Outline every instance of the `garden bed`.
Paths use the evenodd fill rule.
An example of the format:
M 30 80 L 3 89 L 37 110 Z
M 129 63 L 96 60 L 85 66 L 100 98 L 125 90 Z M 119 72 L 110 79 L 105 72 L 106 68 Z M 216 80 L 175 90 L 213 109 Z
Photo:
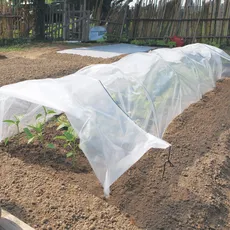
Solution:
M 206 94 L 201 101 L 191 106 L 172 122 L 163 138 L 173 145 L 172 154 L 172 160 L 174 167 L 167 166 L 164 179 L 162 180 L 163 165 L 168 153 L 164 151 L 151 150 L 113 185 L 111 196 L 108 200 L 104 200 L 102 188 L 82 152 L 78 150 L 76 164 L 74 168 L 71 163 L 66 157 L 66 150 L 62 146 L 61 140 L 53 142 L 58 147 L 54 149 L 47 149 L 45 156 L 37 142 L 27 145 L 27 140 L 24 133 L 12 139 L 8 150 L 2 143 L 0 153 L 1 171 L 0 198 L 0 205 L 5 209 L 36 229 L 192 229 L 229 229 L 230 195 L 229 197 L 230 155 L 230 79 L 218 82 L 215 90 Z M 27 79 L 33 79 L 49 77 L 59 77 L 71 73 L 84 66 L 95 63 L 110 62 L 118 59 L 105 60 L 76 56 L 56 54 L 57 47 L 45 48 L 31 48 L 27 50 L 5 52 L 7 59 L 0 60 L 0 73 L 1 85 L 12 83 Z M 52 142 L 54 136 L 59 134 L 54 123 L 50 122 L 45 133 L 46 140 Z

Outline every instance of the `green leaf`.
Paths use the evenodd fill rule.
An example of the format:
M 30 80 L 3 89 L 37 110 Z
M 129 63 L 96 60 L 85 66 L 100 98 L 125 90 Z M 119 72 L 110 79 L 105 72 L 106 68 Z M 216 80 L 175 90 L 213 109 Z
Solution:
M 34 136 L 33 135 L 28 128 L 24 128 L 24 132 L 26 133 L 28 139 L 30 139 Z
M 36 120 L 41 117 L 42 117 L 42 114 L 37 114 L 36 119 Z
M 27 126 L 34 130 L 36 127 L 37 126 L 29 125 Z
M 53 149 L 55 148 L 55 145 L 51 143 L 48 143 L 47 146 L 48 148 Z
M 18 126 L 20 122 L 20 120 L 16 120 L 15 123 L 16 126 Z
M 47 110 L 45 106 L 42 106 L 45 113 L 46 114 L 47 114 Z
M 42 124 L 37 124 L 37 126 L 28 125 L 28 127 L 29 127 L 34 130 L 34 131 L 38 133 L 42 132 Z
M 64 135 L 68 141 L 72 141 L 74 137 L 70 132 L 64 132 Z
M 65 148 L 70 145 L 67 143 L 65 145 L 64 143 L 64 148 Z
M 62 123 L 64 124 L 60 124 L 57 128 L 57 130 L 59 130 L 65 127 L 67 127 L 66 124 Z
M 8 137 L 4 139 L 4 143 L 6 147 L 7 146 L 9 142 L 9 138 Z
M 18 116 L 14 116 L 16 120 L 20 122 L 20 121 L 23 117 L 25 115 L 16 115 Z
M 64 136 L 57 136 L 53 138 L 56 139 L 66 140 L 68 139 Z
M 35 137 L 33 137 L 28 140 L 28 144 L 29 144 L 34 141 Z
M 53 110 L 49 110 L 48 109 L 47 114 L 54 114 L 57 113 Z
M 3 120 L 3 122 L 10 124 L 8 125 L 16 124 L 16 122 L 12 120 Z
M 75 154 L 72 152 L 68 152 L 66 155 L 67 158 L 71 157 Z

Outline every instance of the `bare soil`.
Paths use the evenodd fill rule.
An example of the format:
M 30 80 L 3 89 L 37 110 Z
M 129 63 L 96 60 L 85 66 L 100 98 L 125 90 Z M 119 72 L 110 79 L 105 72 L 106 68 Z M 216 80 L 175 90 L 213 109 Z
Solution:
M 6 56 L 5 55 L 1 55 L 0 53 L 0 59 L 6 59 Z
M 1 177 L 0 186 L 0 205 L 13 214 L 36 229 L 147 229 L 152 230 L 159 229 L 163 230 L 176 229 L 230 229 L 230 89 L 230 78 L 217 83 L 217 87 L 213 91 L 208 93 L 197 103 L 192 105 L 173 121 L 165 134 L 164 139 L 172 143 L 172 160 L 174 167 L 167 166 L 164 179 L 162 179 L 163 165 L 167 157 L 167 151 L 151 150 L 146 154 L 112 186 L 112 193 L 109 199 L 104 200 L 102 189 L 82 152 L 79 150 L 77 165 L 74 169 L 65 157 L 65 151 L 61 146 L 61 142 L 56 142 L 57 150 L 47 150 L 45 156 L 38 144 L 27 145 L 24 136 L 17 137 L 8 149 L 2 145 L 0 152 L 0 173 Z M 74 55 L 55 54 L 60 47 L 40 47 L 21 51 L 14 51 L 2 53 L 8 58 L 0 60 L 0 73 L 1 85 L 3 85 L 28 79 L 34 79 L 50 77 L 60 77 L 75 72 L 80 68 L 91 64 L 112 62 L 120 58 L 105 60 Z M 55 133 L 54 126 L 50 124 L 46 134 L 46 139 L 50 141 Z
M 30 79 L 54 78 L 58 77 L 62 77 L 69 74 L 73 73 L 82 68 L 89 65 L 103 63 L 110 63 L 120 59 L 120 57 L 117 57 L 109 59 L 86 57 L 77 55 L 65 54 L 59 54 L 55 52 L 66 47 L 62 45 L 49 47 L 45 44 L 37 47 L 24 49 L 17 51 L 1 52 L 2 56 L 6 56 L 8 58 L 1 59 L 0 68 L 0 81 L 1 79 L 0 86 Z

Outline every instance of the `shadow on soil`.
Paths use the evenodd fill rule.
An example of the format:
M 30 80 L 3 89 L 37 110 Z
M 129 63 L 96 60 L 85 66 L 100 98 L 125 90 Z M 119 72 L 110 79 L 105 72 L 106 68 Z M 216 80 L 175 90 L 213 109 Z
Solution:
M 111 189 L 111 195 L 107 202 L 118 207 L 122 212 L 127 213 L 138 227 L 150 230 L 199 229 L 220 230 L 225 229 L 228 222 L 229 208 L 229 201 L 223 193 L 222 188 L 216 189 L 212 188 L 213 202 L 207 202 L 201 199 L 206 195 L 206 189 L 204 185 L 204 178 L 202 174 L 194 174 L 192 178 L 196 177 L 197 181 L 201 183 L 201 190 L 195 193 L 195 188 L 188 187 L 191 185 L 180 186 L 179 181 L 181 177 L 186 177 L 186 169 L 192 166 L 213 148 L 213 143 L 219 143 L 218 139 L 222 132 L 230 127 L 228 107 L 229 100 L 227 100 L 228 92 L 222 92 L 223 97 L 219 97 L 219 100 L 215 101 L 218 96 L 219 91 L 216 91 L 213 100 L 208 100 L 198 103 L 186 111 L 173 122 L 169 128 L 169 133 L 164 139 L 173 145 L 172 156 L 172 161 L 174 167 L 167 166 L 164 180 L 162 180 L 163 165 L 167 157 L 167 151 L 156 150 L 152 150 L 147 153 L 129 170 L 114 183 Z M 38 146 L 31 147 L 24 144 L 18 148 L 12 146 L 12 155 L 21 159 L 29 164 L 37 164 L 43 167 L 52 167 L 58 170 L 63 170 L 70 171 L 70 165 L 65 162 L 65 156 L 60 148 L 57 152 L 51 151 L 45 158 L 39 151 Z M 101 198 L 102 190 L 95 186 L 94 184 L 88 185 L 84 183 L 81 188 Z M 220 168 L 228 184 L 230 179 L 230 159 L 228 158 Z M 83 164 L 79 159 L 79 168 L 84 164 L 86 168 L 75 172 L 90 172 L 91 169 L 86 158 L 82 156 Z M 213 174 L 211 168 L 207 173 Z M 220 154 L 225 153 L 227 151 L 220 151 Z M 199 197 L 198 193 L 202 193 L 202 197 Z M 51 136 L 46 139 L 50 140 Z
M 210 151 L 213 147 L 213 142 L 207 139 L 200 137 L 200 143 L 193 145 L 193 142 L 183 144 L 183 136 L 176 140 L 168 141 L 171 143 L 175 142 L 172 154 L 172 162 L 175 167 L 166 167 L 165 177 L 162 181 L 163 164 L 167 158 L 167 151 L 157 150 L 152 150 L 147 153 L 127 172 L 115 182 L 112 188 L 111 196 L 107 202 L 118 207 L 123 212 L 129 214 L 134 221 L 136 225 L 142 229 L 159 229 L 164 230 L 173 229 L 202 229 L 217 230 L 228 229 L 229 217 L 229 198 L 222 189 L 230 182 L 230 157 L 226 156 L 225 160 L 221 165 L 217 165 L 216 170 L 220 169 L 220 175 L 222 175 L 226 183 L 222 186 L 216 183 L 211 189 L 211 196 L 204 200 L 206 193 L 205 180 L 202 174 L 192 174 L 197 183 L 203 183 L 195 193 L 196 188 L 191 187 L 190 185 L 181 187 L 179 181 L 181 177 L 187 177 L 186 170 L 204 157 L 205 153 Z M 218 146 L 222 146 L 217 148 L 216 152 L 220 154 L 228 154 L 224 146 L 230 151 L 230 138 L 228 142 L 221 144 L 221 140 L 217 140 Z M 207 172 L 212 177 L 214 170 L 208 168 Z M 188 141 L 192 140 L 188 133 Z M 215 133 L 213 133 L 213 137 L 216 138 Z
M 39 165 L 42 167 L 50 167 L 56 170 L 61 171 L 71 171 L 77 173 L 88 173 L 92 171 L 92 169 L 87 159 L 80 149 L 77 150 L 76 161 L 75 165 L 73 165 L 71 159 L 66 157 L 67 150 L 63 148 L 64 143 L 59 140 L 54 140 L 54 135 L 61 135 L 61 133 L 57 133 L 57 132 L 55 127 L 47 128 L 46 132 L 44 136 L 48 143 L 52 143 L 57 147 L 54 149 L 44 149 L 38 144 L 40 143 L 35 143 L 27 144 L 27 140 L 24 133 L 19 136 L 15 136 L 15 138 L 11 139 L 7 147 L 4 146 L 4 143 L 0 143 L 1 149 L 11 157 L 15 157 L 20 159 L 24 162 L 30 164 Z
M 5 218 L 1 218 L 0 221 L 0 226 L 1 230 L 6 230 L 4 229 L 9 230 L 23 230 L 19 225 L 12 221 Z
M 12 146 L 12 144 L 8 150 L 4 146 L 2 150 L 9 154 L 10 157 L 14 157 L 18 158 L 24 162 L 28 164 L 40 165 L 42 167 L 50 167 L 56 170 L 61 171 L 71 171 L 77 173 L 88 173 L 92 171 L 92 169 L 89 164 L 85 156 L 79 150 L 75 166 L 73 166 L 72 162 L 66 158 L 65 154 L 61 153 L 60 149 L 56 150 L 50 150 L 48 149 L 44 151 L 39 145 L 29 145 L 29 146 L 26 144 L 22 145 L 21 143 L 20 147 L 18 146 Z
M 9 200 L 1 199 L 0 202 L 1 209 L 2 208 L 19 219 L 23 221 L 23 219 L 28 219 L 28 216 L 24 208 L 20 206 L 14 202 L 9 201 Z M 1 230 L 1 225 L 0 228 Z
M 163 230 L 174 229 L 222 229 L 228 222 L 228 209 L 223 202 L 216 204 L 205 203 L 190 190 L 178 186 L 178 182 L 186 168 L 194 164 L 195 160 L 203 157 L 204 153 L 203 149 L 209 150 L 213 147 L 211 142 L 205 142 L 205 144 L 200 146 L 201 152 L 199 153 L 190 145 L 179 147 L 174 146 L 172 153 L 172 161 L 174 168 L 167 165 L 164 179 L 162 179 L 163 167 L 164 163 L 168 156 L 168 151 L 156 150 L 152 150 L 147 153 L 112 186 L 111 196 L 108 200 L 108 203 L 116 206 L 123 212 L 129 215 L 137 226 L 143 229 L 159 229 Z M 92 170 L 85 156 L 79 150 L 77 164 L 74 169 L 70 163 L 66 162 L 66 159 L 63 148 L 59 147 L 55 150 L 47 150 L 45 157 L 39 145 L 27 145 L 25 141 L 25 144 L 15 145 L 10 145 L 10 149 L 7 151 L 12 157 L 16 157 L 29 164 L 39 165 L 42 167 L 51 167 L 56 170 L 69 171 L 80 173 L 90 173 Z M 102 189 L 95 189 L 95 185 L 82 184 L 82 188 L 91 193 L 101 198 L 102 193 Z M 226 180 L 230 181 L 230 158 L 227 158 L 221 169 Z M 220 189 L 213 191 L 213 195 L 222 199 L 227 199 Z M 47 139 L 52 140 L 51 136 L 47 135 Z
M 112 192 L 108 203 L 116 206 L 123 212 L 128 214 L 133 219 L 135 224 L 142 229 L 153 230 L 158 229 L 162 230 L 177 229 L 197 229 L 220 230 L 225 229 L 226 224 L 229 222 L 228 217 L 229 212 L 228 207 L 224 202 L 218 203 L 207 203 L 201 200 L 196 194 L 185 188 L 179 187 L 177 185 L 183 171 L 188 165 L 184 164 L 184 167 L 175 163 L 174 168 L 168 167 L 166 169 L 166 173 L 164 181 L 161 178 L 164 160 L 163 162 L 157 161 L 152 157 L 144 157 L 112 186 Z M 222 193 L 221 188 L 217 190 L 213 190 L 214 197 L 219 197 L 223 200 L 227 199 L 225 195 Z M 230 164 L 230 160 L 228 165 L 225 170 L 229 172 Z M 162 158 L 157 153 L 156 158 Z M 150 154 L 156 154 L 152 150 Z M 151 171 L 155 171 L 155 175 L 151 172 Z M 230 173 L 228 173 L 229 178 Z

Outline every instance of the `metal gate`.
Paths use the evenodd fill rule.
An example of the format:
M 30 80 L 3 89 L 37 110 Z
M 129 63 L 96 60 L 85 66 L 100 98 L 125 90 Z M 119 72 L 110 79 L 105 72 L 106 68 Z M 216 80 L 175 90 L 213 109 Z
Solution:
M 86 10 L 81 6 L 80 9 L 76 4 L 72 4 L 64 2 L 54 2 L 56 3 L 46 5 L 45 14 L 45 38 L 49 40 L 71 40 L 82 41 L 86 42 L 89 38 L 90 16 L 90 11 Z

